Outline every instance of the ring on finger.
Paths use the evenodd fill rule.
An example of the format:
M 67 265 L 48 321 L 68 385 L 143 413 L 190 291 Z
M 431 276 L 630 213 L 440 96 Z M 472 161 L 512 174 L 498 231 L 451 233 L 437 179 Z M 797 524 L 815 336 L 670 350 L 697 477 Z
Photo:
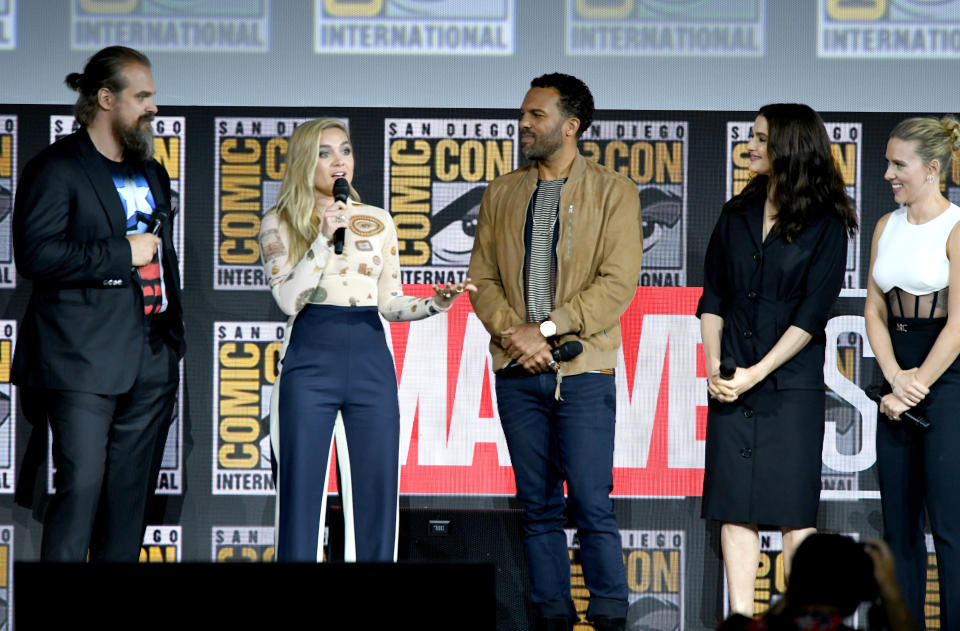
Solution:
M 337 222 L 344 222 L 345 218 L 344 214 L 342 213 L 338 213 L 338 214 L 336 217 Z

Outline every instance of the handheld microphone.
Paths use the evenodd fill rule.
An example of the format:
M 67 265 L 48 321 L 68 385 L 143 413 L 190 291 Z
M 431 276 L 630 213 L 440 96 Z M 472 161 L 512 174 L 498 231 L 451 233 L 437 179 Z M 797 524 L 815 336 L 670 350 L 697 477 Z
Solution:
M 927 419 L 918 412 L 909 409 L 900 413 L 901 419 L 908 421 L 915 426 L 924 430 L 929 430 L 932 425 Z M 869 399 L 875 402 L 879 405 L 882 398 L 880 385 L 872 384 L 863 390 Z
M 341 177 L 335 180 L 333 188 L 333 193 L 335 201 L 346 203 L 350 192 L 350 187 L 349 183 L 346 179 Z M 345 235 L 345 228 L 341 227 L 336 229 L 333 236 L 334 250 L 337 255 L 342 254 L 344 245 Z
M 576 340 L 572 340 L 552 349 L 551 354 L 554 361 L 559 362 L 569 361 L 582 353 L 583 349 L 582 343 Z M 505 367 L 495 372 L 497 376 L 503 378 L 508 378 L 529 375 L 531 374 L 520 364 L 513 360 Z
M 551 350 L 551 354 L 555 362 L 568 362 L 583 352 L 583 346 L 581 342 L 576 340 L 571 340 Z
M 157 209 L 154 213 L 149 230 L 150 234 L 158 236 L 163 226 L 167 224 L 170 217 L 170 212 L 164 208 L 164 210 Z
M 731 357 L 726 357 L 722 359 L 719 368 L 719 375 L 721 379 L 728 380 L 732 379 L 735 374 L 736 366 L 734 359 Z

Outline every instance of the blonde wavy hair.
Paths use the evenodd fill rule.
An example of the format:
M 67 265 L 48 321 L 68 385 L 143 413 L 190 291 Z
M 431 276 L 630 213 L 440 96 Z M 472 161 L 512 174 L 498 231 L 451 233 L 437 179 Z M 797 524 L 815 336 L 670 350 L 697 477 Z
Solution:
M 953 156 L 960 151 L 960 122 L 951 114 L 938 119 L 933 117 L 916 117 L 903 120 L 890 132 L 889 138 L 895 138 L 905 141 L 913 141 L 917 142 L 916 153 L 926 164 L 938 159 L 940 166 L 940 173 L 945 173 L 949 170 Z
M 319 154 L 320 139 L 324 131 L 334 128 L 342 130 L 349 140 L 349 132 L 343 121 L 333 118 L 322 118 L 308 121 L 297 126 L 290 138 L 286 158 L 286 169 L 276 204 L 269 212 L 276 215 L 289 240 L 289 260 L 294 265 L 300 261 L 319 233 L 320 222 L 315 213 L 315 175 Z M 355 201 L 360 202 L 360 196 L 351 185 L 350 196 Z

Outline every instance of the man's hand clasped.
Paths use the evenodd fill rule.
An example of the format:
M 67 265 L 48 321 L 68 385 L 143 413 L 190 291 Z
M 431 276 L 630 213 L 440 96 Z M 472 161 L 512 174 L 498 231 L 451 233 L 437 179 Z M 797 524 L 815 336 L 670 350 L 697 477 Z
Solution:
M 510 357 L 525 368 L 529 372 L 534 374 L 546 372 L 556 368 L 547 339 L 541 334 L 539 323 L 530 323 L 513 326 L 501 331 L 501 345 Z

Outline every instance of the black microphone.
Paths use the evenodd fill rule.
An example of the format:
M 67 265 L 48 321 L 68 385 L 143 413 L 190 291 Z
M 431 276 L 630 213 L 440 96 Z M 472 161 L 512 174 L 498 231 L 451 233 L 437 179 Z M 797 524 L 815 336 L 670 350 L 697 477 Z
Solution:
M 931 427 L 931 423 L 918 412 L 909 409 L 900 413 L 900 418 L 908 421 L 917 427 L 928 431 Z M 875 402 L 879 405 L 882 398 L 880 385 L 872 384 L 863 390 L 869 399 Z
M 333 186 L 333 193 L 335 201 L 346 203 L 350 193 L 350 187 L 349 183 L 346 179 L 341 177 L 336 179 Z M 345 235 L 345 228 L 341 227 L 336 229 L 333 236 L 334 250 L 337 255 L 342 254 L 344 245 Z
M 722 359 L 719 368 L 719 375 L 721 379 L 728 380 L 732 379 L 735 376 L 736 366 L 735 360 L 731 357 L 726 357 Z
M 575 340 L 571 340 L 551 350 L 551 354 L 555 362 L 562 362 L 569 361 L 582 353 L 583 349 L 582 342 Z M 495 372 L 498 377 L 507 378 L 529 375 L 532 375 L 523 366 L 514 360 L 510 362 L 507 366 Z
M 148 231 L 153 235 L 158 236 L 163 226 L 167 224 L 170 218 L 170 212 L 165 208 L 162 210 L 158 209 L 154 212 L 151 224 Z
M 576 340 L 571 340 L 551 350 L 551 354 L 555 362 L 568 362 L 583 352 L 583 346 L 581 342 Z

